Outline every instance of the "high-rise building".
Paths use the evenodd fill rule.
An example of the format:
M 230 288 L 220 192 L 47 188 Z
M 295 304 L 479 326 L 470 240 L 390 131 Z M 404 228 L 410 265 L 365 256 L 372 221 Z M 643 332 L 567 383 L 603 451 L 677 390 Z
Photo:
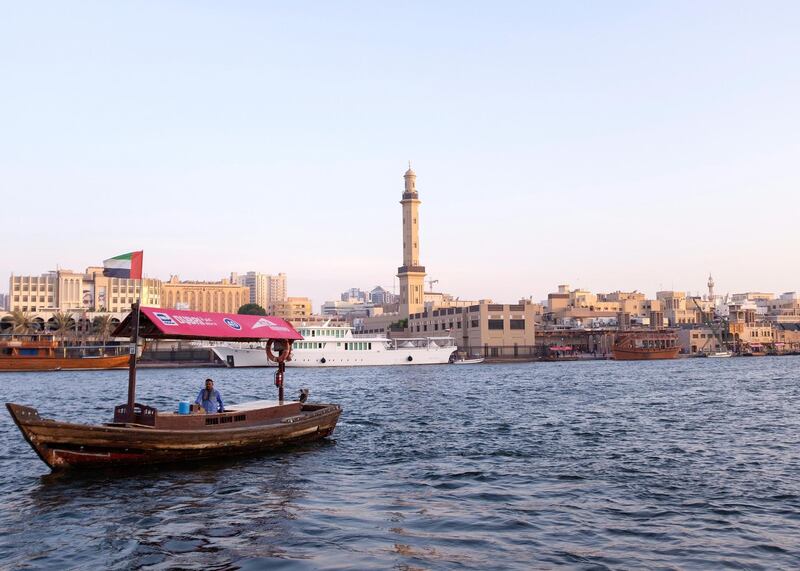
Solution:
M 264 307 L 266 308 L 270 303 L 274 302 L 287 301 L 287 279 L 285 273 L 279 273 L 276 275 L 267 275 L 267 297 L 268 303 Z
M 255 303 L 265 309 L 273 302 L 286 300 L 286 274 L 280 273 L 276 275 L 264 274 L 253 271 L 249 271 L 243 275 L 236 273 L 231 273 L 231 282 L 239 285 L 246 286 L 249 290 L 249 303 Z
M 416 175 L 409 163 L 409 168 L 404 175 L 405 186 L 401 201 L 402 209 L 403 249 L 403 265 L 398 268 L 399 287 L 400 291 L 399 310 L 401 318 L 407 318 L 410 314 L 422 312 L 424 308 L 424 289 L 425 267 L 420 264 L 419 253 L 419 227 L 418 210 L 421 203 L 416 188 Z
M 376 305 L 382 305 L 387 304 L 394 303 L 394 295 L 390 292 L 384 288 L 380 286 L 375 286 L 369 293 L 369 301 Z
M 350 288 L 340 294 L 340 300 L 344 302 L 363 302 L 367 301 L 367 294 L 363 291 L 358 288 Z

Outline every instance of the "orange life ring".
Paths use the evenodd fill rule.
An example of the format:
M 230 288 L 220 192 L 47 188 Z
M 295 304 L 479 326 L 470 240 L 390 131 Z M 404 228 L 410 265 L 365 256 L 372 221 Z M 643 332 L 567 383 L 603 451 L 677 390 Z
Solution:
M 266 345 L 266 351 L 268 359 L 279 364 L 291 360 L 291 351 L 292 341 L 288 340 L 269 340 Z M 278 352 L 277 356 L 273 353 L 271 345 L 274 343 L 283 345 L 275 347 Z

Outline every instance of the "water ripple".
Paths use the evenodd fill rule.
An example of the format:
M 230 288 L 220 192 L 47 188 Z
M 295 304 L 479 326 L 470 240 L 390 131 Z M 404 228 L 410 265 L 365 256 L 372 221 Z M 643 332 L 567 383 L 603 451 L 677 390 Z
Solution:
M 314 400 L 340 402 L 345 410 L 334 438 L 287 453 L 194 466 L 152 469 L 134 473 L 50 474 L 23 440 L 6 413 L 0 417 L 0 568 L 51 569 L 87 568 L 134 569 L 515 569 L 566 567 L 586 569 L 713 568 L 800 568 L 800 397 L 799 358 L 775 358 L 626 363 L 613 362 L 328 370 L 292 370 L 287 380 L 291 388 L 310 386 Z M 44 414 L 74 420 L 103 421 L 125 394 L 126 373 L 106 372 L 0 375 L 0 384 L 7 400 L 37 405 Z M 191 395 L 208 370 L 141 370 L 139 399 L 167 409 Z M 258 370 L 220 370 L 213 373 L 228 403 L 271 394 L 268 374 Z

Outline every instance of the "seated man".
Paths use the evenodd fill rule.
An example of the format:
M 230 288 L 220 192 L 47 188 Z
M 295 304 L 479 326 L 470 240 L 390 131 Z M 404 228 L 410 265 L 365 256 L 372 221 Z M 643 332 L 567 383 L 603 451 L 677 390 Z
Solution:
M 224 412 L 224 405 L 219 392 L 214 389 L 214 381 L 208 377 L 205 382 L 205 388 L 200 391 L 195 401 L 206 413 L 213 413 Z

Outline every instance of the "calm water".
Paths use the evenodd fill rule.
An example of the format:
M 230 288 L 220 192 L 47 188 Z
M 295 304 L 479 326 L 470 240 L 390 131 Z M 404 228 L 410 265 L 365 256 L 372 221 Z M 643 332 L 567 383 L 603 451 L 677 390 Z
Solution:
M 800 357 L 636 363 L 611 362 L 311 370 L 288 370 L 287 383 L 293 393 L 300 385 L 312 388 L 312 400 L 339 402 L 345 409 L 333 439 L 292 452 L 189 468 L 168 468 L 130 475 L 52 476 L 24 441 L 3 409 L 0 421 L 0 568 L 274 569 L 524 569 L 563 566 L 575 568 L 797 568 L 800 564 Z M 48 417 L 107 421 L 112 406 L 125 400 L 126 372 L 0 374 L 4 400 L 36 405 Z M 194 395 L 209 372 L 229 403 L 274 395 L 266 370 L 184 370 L 141 370 L 139 400 L 167 409 Z

